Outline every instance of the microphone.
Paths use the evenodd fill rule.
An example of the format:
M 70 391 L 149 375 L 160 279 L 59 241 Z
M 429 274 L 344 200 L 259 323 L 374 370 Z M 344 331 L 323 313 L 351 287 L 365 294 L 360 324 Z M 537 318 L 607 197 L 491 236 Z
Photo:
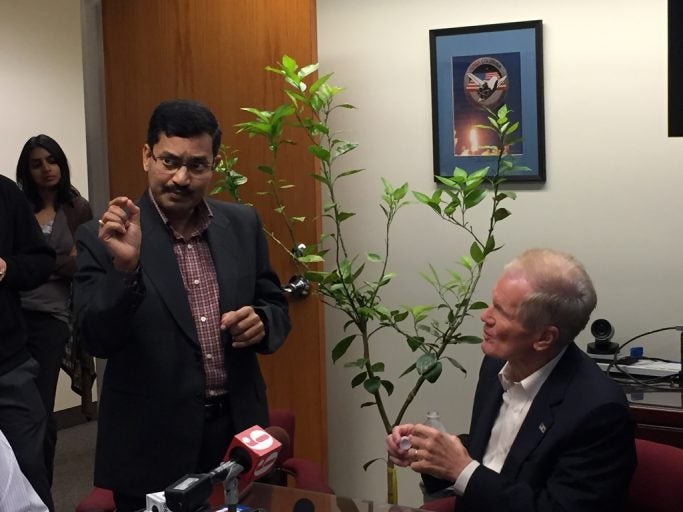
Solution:
M 213 484 L 222 480 L 226 482 L 236 482 L 237 477 L 243 486 L 262 475 L 266 474 L 274 465 L 282 445 L 279 441 L 258 426 L 253 426 L 235 436 L 228 449 L 223 462 L 210 472 L 202 474 L 187 474 L 164 491 L 166 506 L 173 512 L 191 512 L 203 510 L 212 491 Z M 236 500 L 236 492 L 234 498 Z
M 244 485 L 267 474 L 275 465 L 278 455 L 282 448 L 282 443 L 276 439 L 260 426 L 255 425 L 235 436 L 227 451 L 224 461 L 233 461 L 245 468 L 239 474 L 240 485 Z

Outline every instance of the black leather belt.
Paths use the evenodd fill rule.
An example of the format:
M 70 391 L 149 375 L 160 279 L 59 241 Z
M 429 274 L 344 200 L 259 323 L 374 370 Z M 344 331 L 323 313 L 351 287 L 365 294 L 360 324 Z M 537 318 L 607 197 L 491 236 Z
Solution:
M 229 405 L 228 394 L 211 397 L 206 397 L 204 406 L 205 414 L 205 419 L 212 420 L 223 416 L 229 412 Z

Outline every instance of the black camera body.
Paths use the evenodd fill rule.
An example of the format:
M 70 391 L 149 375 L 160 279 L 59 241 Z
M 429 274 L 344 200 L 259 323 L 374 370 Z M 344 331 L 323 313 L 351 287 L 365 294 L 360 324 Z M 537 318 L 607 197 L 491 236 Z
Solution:
M 614 328 L 608 320 L 604 319 L 596 319 L 591 325 L 591 333 L 594 337 L 595 341 L 588 344 L 587 351 L 590 354 L 609 355 L 616 354 L 619 349 L 619 345 L 611 340 L 614 335 Z

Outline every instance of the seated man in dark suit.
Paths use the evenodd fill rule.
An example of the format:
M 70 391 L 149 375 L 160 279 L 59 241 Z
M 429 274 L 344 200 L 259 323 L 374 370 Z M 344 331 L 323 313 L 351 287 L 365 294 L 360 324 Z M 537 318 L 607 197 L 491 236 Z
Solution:
M 534 249 L 526 252 L 507 265 L 493 290 L 492 304 L 480 316 L 484 323 L 482 349 L 485 355 L 475 396 L 467 448 L 459 438 L 424 425 L 402 425 L 395 427 L 386 440 L 390 459 L 399 466 L 408 466 L 422 475 L 428 493 L 450 486 L 457 496 L 456 511 L 575 511 L 580 512 L 620 510 L 636 463 L 633 425 L 623 391 L 572 341 L 586 325 L 597 301 L 593 285 L 583 266 L 571 256 L 552 250 Z M 411 448 L 403 451 L 398 444 L 403 436 L 409 437 Z

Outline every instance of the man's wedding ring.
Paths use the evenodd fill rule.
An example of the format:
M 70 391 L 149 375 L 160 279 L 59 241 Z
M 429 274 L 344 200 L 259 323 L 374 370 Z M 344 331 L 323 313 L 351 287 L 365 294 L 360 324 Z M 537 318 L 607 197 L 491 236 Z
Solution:
M 98 219 L 98 222 L 99 226 L 104 226 L 105 224 L 102 219 Z

